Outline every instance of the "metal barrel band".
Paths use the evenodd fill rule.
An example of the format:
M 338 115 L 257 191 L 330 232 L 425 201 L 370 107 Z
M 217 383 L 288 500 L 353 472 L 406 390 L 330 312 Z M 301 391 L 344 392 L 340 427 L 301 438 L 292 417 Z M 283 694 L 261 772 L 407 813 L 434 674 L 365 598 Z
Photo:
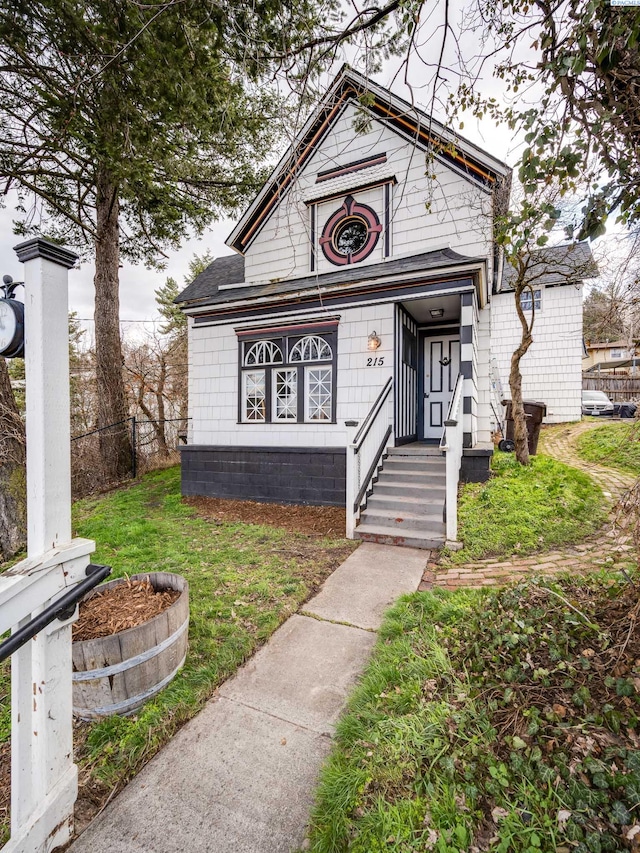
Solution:
M 153 647 L 133 657 L 127 659 L 119 663 L 98 669 L 74 672 L 72 677 L 74 682 L 90 681 L 124 672 L 129 669 L 155 657 L 170 646 L 179 639 L 188 627 L 188 619 L 172 634 L 160 643 Z
M 155 685 L 143 692 L 122 702 L 100 707 L 93 709 L 73 708 L 74 715 L 83 719 L 91 719 L 97 716 L 107 716 L 121 713 L 126 715 L 128 712 L 132 712 L 140 704 L 153 696 L 166 686 L 177 673 L 184 664 L 186 658 L 186 654 L 175 669 L 167 676 Z

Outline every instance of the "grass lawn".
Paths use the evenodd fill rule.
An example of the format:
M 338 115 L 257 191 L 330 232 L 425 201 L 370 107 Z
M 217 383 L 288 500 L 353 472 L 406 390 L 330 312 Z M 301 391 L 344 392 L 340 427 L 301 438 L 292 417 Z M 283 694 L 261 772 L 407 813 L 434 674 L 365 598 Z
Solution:
M 583 433 L 578 437 L 577 444 L 578 453 L 586 461 L 599 463 L 640 477 L 640 424 L 636 420 L 624 422 L 610 422 Z
M 458 564 L 490 557 L 505 557 L 513 554 L 522 555 L 580 541 L 600 527 L 605 521 L 605 506 L 602 491 L 588 475 L 543 455 L 531 457 L 532 464 L 528 467 L 519 466 L 514 455 L 497 451 L 492 458 L 492 477 L 485 483 L 464 485 L 461 489 L 458 514 L 459 529 L 458 538 L 465 544 L 462 550 L 445 554 L 445 560 Z
M 636 849 L 630 840 L 640 835 L 640 743 L 638 724 L 640 682 L 636 672 L 640 649 L 638 586 L 622 578 L 604 577 L 587 581 L 531 582 L 496 590 L 417 593 L 401 599 L 387 615 L 371 662 L 338 727 L 332 754 L 323 772 L 312 822 L 311 849 L 315 853 L 407 853 L 411 851 L 523 853 L 586 853 Z
M 98 547 L 92 561 L 113 566 L 113 577 L 149 571 L 169 571 L 185 576 L 190 586 L 189 650 L 185 666 L 170 685 L 132 717 L 111 717 L 99 723 L 76 725 L 76 759 L 80 766 L 80 804 L 89 817 L 93 806 L 97 809 L 112 789 L 123 785 L 180 727 L 200 709 L 216 687 L 239 667 L 356 547 L 337 535 L 332 538 L 305 535 L 274 527 L 205 519 L 181 500 L 179 467 L 148 474 L 139 484 L 73 505 L 74 534 L 96 540 Z M 7 666 L 0 675 L 0 745 L 10 737 L 9 680 Z M 0 754 L 8 760 L 6 747 Z

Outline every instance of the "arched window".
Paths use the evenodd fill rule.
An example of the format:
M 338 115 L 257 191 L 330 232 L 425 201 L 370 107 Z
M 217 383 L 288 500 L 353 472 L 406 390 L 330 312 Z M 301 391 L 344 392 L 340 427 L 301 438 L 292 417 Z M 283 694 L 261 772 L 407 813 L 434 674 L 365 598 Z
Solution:
M 308 336 L 299 340 L 290 350 L 289 357 L 289 362 L 301 362 L 330 361 L 333 355 L 331 347 L 324 338 L 317 336 Z
M 245 340 L 240 344 L 240 391 L 239 420 L 243 423 L 335 423 L 335 388 L 337 333 L 331 328 L 325 332 L 300 336 L 300 332 L 280 335 L 271 339 Z
M 254 366 L 272 364 L 278 364 L 283 362 L 282 350 L 279 345 L 272 341 L 267 340 L 258 341 L 248 346 L 245 353 L 244 366 Z

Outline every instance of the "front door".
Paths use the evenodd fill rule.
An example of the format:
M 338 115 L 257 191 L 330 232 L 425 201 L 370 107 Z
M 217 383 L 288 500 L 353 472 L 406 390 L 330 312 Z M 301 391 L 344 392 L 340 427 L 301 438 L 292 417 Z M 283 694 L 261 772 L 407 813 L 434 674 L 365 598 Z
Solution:
M 458 335 L 451 335 L 436 338 L 424 337 L 423 362 L 424 380 L 422 384 L 424 396 L 423 417 L 423 439 L 428 440 L 440 440 L 460 368 L 460 341 Z

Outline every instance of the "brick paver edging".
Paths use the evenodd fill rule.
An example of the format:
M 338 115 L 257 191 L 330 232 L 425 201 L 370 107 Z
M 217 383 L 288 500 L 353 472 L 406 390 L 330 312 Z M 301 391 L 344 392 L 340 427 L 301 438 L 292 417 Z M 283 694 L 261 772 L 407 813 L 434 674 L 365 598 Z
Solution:
M 488 559 L 450 567 L 443 567 L 433 560 L 429 561 L 418 590 L 429 590 L 435 586 L 450 589 L 465 587 L 475 588 L 501 584 L 519 579 L 527 575 L 551 575 L 569 571 L 581 574 L 605 569 L 631 569 L 636 563 L 632 545 L 615 534 L 610 523 L 603 530 L 578 545 L 521 558 L 515 557 L 505 560 Z M 541 435 L 540 446 L 541 451 L 558 460 L 588 473 L 601 486 L 611 508 L 634 482 L 633 476 L 593 463 L 586 462 L 577 455 L 576 442 L 579 435 L 601 425 L 596 422 L 583 421 L 578 423 L 562 425 L 543 430 Z

